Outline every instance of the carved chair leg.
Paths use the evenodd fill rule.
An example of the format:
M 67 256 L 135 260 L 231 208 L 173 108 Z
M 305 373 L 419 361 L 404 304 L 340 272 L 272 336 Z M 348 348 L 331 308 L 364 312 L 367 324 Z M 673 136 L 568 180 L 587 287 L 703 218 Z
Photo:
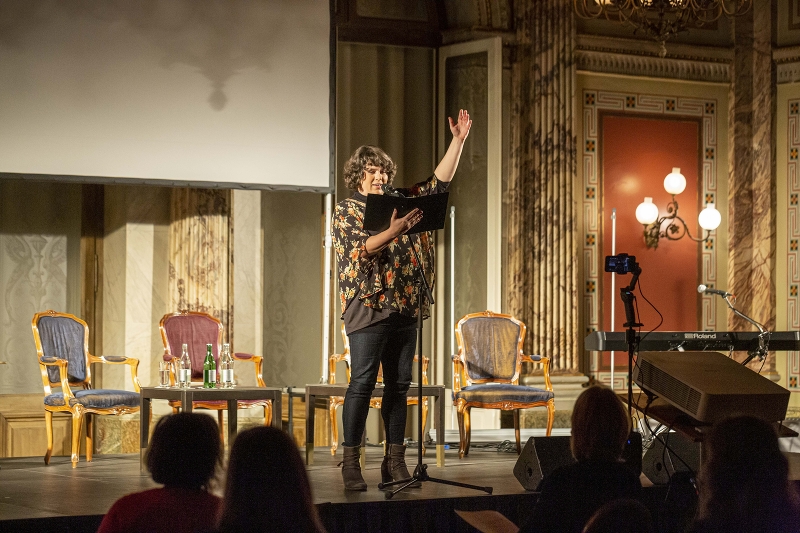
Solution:
M 80 434 L 82 419 L 82 413 L 72 413 L 72 424 L 71 447 L 71 457 L 72 467 L 76 468 L 79 458 L 80 438 Z
M 465 442 L 463 412 L 460 406 L 457 410 L 457 418 L 459 433 L 459 456 L 461 459 L 464 455 Z
M 93 454 L 93 440 L 94 420 L 94 416 L 89 413 L 85 413 L 86 425 L 86 461 L 91 463 Z
M 53 447 L 53 432 L 52 411 L 45 411 L 45 417 L 47 440 L 47 447 L 46 454 L 44 458 L 45 465 L 48 465 L 52 455 Z
M 520 409 L 513 409 L 513 417 L 515 434 L 516 444 L 516 449 L 518 456 L 521 452 L 520 433 Z
M 466 456 L 468 455 L 470 446 L 471 438 L 470 413 L 471 406 L 464 409 L 464 451 L 463 455 Z
M 264 420 L 265 418 L 264 425 L 267 426 L 271 426 L 272 422 L 273 403 L 270 401 L 264 405 Z
M 546 432 L 546 436 L 550 436 L 551 434 L 553 424 L 554 420 L 555 408 L 554 399 L 550 399 L 547 404 L 548 416 Z
M 329 413 L 331 424 L 331 438 L 332 436 L 331 445 L 331 455 L 335 456 L 338 448 L 338 431 L 336 415 L 337 404 L 333 400 L 329 400 Z

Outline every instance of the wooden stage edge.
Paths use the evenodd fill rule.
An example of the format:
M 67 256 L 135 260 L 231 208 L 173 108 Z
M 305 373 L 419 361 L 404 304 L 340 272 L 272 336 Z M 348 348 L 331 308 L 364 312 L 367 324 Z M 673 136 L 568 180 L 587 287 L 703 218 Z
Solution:
M 392 532 L 397 531 L 475 532 L 472 528 L 455 515 L 455 510 L 497 510 L 518 524 L 529 516 L 537 497 L 536 493 L 525 491 L 513 475 L 517 454 L 474 443 L 468 457 L 460 460 L 455 449 L 446 450 L 446 467 L 437 467 L 432 445 L 425 460 L 431 477 L 494 488 L 492 495 L 476 490 L 429 482 L 417 489 L 409 489 L 388 500 L 379 488 L 382 447 L 369 445 L 364 475 L 369 487 L 367 492 L 349 493 L 343 491 L 339 463 L 342 454 L 332 457 L 328 448 L 315 450 L 313 465 L 307 467 L 316 505 L 329 533 L 356 531 Z M 156 487 L 148 475 L 140 473 L 138 454 L 96 455 L 90 464 L 82 457 L 76 469 L 71 468 L 69 457 L 53 457 L 50 466 L 45 466 L 42 457 L 0 459 L 0 532 L 54 531 L 67 532 L 95 532 L 104 514 L 116 499 L 126 494 Z M 654 516 L 659 515 L 667 493 L 667 486 L 651 486 L 644 489 L 644 499 Z M 408 451 L 409 466 L 413 469 L 417 457 L 415 448 Z M 793 461 L 793 479 L 800 478 L 799 461 Z M 215 492 L 220 494 L 222 487 L 216 486 Z

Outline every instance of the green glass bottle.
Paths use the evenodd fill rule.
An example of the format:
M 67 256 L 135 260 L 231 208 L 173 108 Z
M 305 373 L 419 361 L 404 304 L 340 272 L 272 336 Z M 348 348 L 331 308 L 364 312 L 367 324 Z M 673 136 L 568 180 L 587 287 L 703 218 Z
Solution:
M 203 367 L 203 388 L 216 388 L 216 364 L 213 356 L 212 345 L 207 343 L 207 351 Z

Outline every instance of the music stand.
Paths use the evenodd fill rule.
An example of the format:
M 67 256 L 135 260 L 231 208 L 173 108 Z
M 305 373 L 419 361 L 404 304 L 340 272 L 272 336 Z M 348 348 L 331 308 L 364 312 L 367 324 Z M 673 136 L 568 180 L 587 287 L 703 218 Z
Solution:
M 423 214 L 423 219 L 405 234 L 410 235 L 425 231 L 444 229 L 449 193 L 443 193 L 417 197 L 409 197 L 371 194 L 367 195 L 366 209 L 363 226 L 366 231 L 383 231 L 388 227 L 395 208 L 400 218 L 415 208 L 419 208 Z M 422 448 L 423 434 L 422 417 L 418 415 L 418 463 L 411 478 L 378 484 L 379 489 L 400 485 L 397 489 L 385 493 L 385 498 L 390 499 L 397 493 L 402 491 L 416 482 L 432 482 L 484 491 L 491 495 L 493 487 L 484 487 L 431 477 L 427 474 L 427 466 L 423 461 L 423 452 Z M 433 306 L 434 301 L 430 286 L 424 274 L 422 263 L 412 241 L 411 249 L 418 266 L 418 274 L 422 281 L 418 285 L 420 304 L 418 314 L 417 348 L 419 357 L 417 383 L 418 409 L 423 406 L 423 397 L 422 386 L 423 310 L 425 299 Z M 418 235 L 417 244 L 421 244 Z

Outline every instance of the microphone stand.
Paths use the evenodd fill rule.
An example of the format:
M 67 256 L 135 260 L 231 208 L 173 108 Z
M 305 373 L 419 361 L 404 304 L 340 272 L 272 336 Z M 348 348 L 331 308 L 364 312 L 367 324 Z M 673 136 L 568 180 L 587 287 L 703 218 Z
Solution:
M 723 299 L 726 303 L 732 312 L 752 324 L 759 330 L 758 341 L 758 346 L 750 349 L 747 357 L 742 363 L 742 365 L 746 365 L 756 357 L 763 361 L 767 356 L 769 340 L 771 333 L 765 329 L 762 325 L 735 308 L 729 299 L 729 297 L 734 295 L 726 294 L 728 295 L 723 295 Z
M 630 284 L 626 287 L 620 289 L 620 296 L 624 306 L 626 317 L 626 323 L 622 325 L 626 328 L 626 342 L 628 346 L 628 412 L 629 420 L 632 420 L 632 403 L 633 399 L 632 382 L 633 358 L 639 339 L 634 328 L 642 327 L 641 323 L 636 322 L 634 306 L 635 298 L 633 291 L 640 275 L 642 271 L 638 264 L 636 264 Z
M 397 489 L 385 493 L 385 498 L 390 499 L 396 494 L 407 488 L 416 482 L 425 482 L 429 481 L 442 484 L 485 491 L 489 494 L 493 492 L 493 487 L 485 487 L 431 477 L 427 474 L 427 465 L 423 463 L 423 430 L 421 411 L 418 415 L 418 462 L 411 479 L 398 480 L 387 483 L 379 483 L 378 488 L 382 489 L 396 485 L 400 485 Z M 422 290 L 418 291 L 420 302 L 418 313 L 418 344 L 417 353 L 419 354 L 417 384 L 418 410 L 422 410 L 423 400 L 422 384 L 423 380 L 422 364 L 423 332 L 423 310 L 425 299 L 433 305 L 434 301 L 429 284 L 424 274 L 424 268 L 416 249 L 414 242 L 410 242 L 413 255 L 417 263 L 419 276 L 422 281 Z M 417 233 L 417 244 L 422 244 Z M 443 401 L 442 399 L 436 401 Z

